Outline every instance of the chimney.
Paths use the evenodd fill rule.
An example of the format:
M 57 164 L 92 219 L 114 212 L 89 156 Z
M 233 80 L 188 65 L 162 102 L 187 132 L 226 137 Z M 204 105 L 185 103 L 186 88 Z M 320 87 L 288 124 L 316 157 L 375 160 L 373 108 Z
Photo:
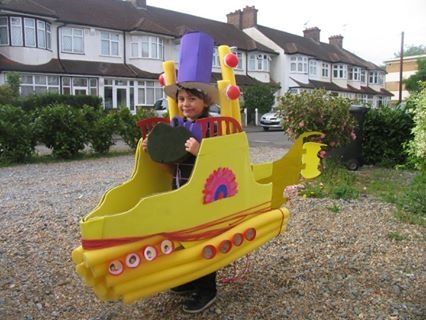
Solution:
M 239 29 L 241 29 L 242 21 L 242 12 L 241 10 L 237 10 L 234 12 L 232 12 L 226 15 L 227 17 L 227 23 L 231 24 L 235 26 Z
M 320 42 L 320 31 L 321 31 L 318 27 L 314 27 L 312 28 L 308 28 L 303 31 L 305 39 L 306 38 L 312 39 L 318 42 Z
M 241 29 L 244 29 L 254 27 L 257 25 L 257 14 L 258 10 L 254 6 L 248 7 L 250 6 L 247 6 L 243 9 L 242 14 Z
M 128 0 L 135 8 L 140 9 L 145 9 L 146 11 L 147 7 L 146 4 L 146 0 Z
M 329 44 L 334 45 L 340 48 L 343 48 L 343 36 L 341 35 L 336 35 L 334 36 L 330 36 L 329 39 Z
M 257 25 L 257 12 L 258 10 L 253 6 L 251 7 L 247 6 L 241 10 L 237 10 L 228 14 L 227 15 L 227 23 L 232 24 L 238 28 L 241 29 L 249 28 L 253 27 Z

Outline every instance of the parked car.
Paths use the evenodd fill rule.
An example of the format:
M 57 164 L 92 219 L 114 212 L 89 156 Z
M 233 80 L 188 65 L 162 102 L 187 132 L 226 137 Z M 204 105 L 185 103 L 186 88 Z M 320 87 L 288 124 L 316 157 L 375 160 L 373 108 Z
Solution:
M 166 98 L 161 98 L 154 103 L 154 111 L 157 117 L 164 117 L 165 115 L 168 111 L 168 103 Z
M 276 109 L 271 109 L 271 111 L 261 116 L 260 123 L 264 131 L 268 131 L 270 129 L 282 129 L 282 125 L 283 121 L 282 117 L 278 114 Z
M 210 116 L 217 117 L 221 116 L 220 115 L 220 106 L 216 104 L 214 104 L 209 107 L 209 112 Z

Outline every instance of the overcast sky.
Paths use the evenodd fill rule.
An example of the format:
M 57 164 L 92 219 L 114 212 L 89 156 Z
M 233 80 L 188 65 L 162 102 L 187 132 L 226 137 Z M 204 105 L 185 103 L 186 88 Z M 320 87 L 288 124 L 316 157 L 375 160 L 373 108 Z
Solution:
M 426 0 L 359 0 L 355 1 L 335 0 L 220 0 L 213 1 L 197 0 L 147 0 L 148 5 L 169 9 L 219 21 L 226 22 L 226 14 L 243 8 L 247 5 L 254 6 L 258 9 L 258 24 L 302 36 L 305 27 L 317 27 L 321 29 L 321 42 L 328 42 L 328 36 L 340 34 L 344 36 L 343 47 L 365 59 L 380 65 L 386 60 L 394 57 L 394 53 L 400 51 L 401 32 L 404 31 L 405 45 L 426 45 Z

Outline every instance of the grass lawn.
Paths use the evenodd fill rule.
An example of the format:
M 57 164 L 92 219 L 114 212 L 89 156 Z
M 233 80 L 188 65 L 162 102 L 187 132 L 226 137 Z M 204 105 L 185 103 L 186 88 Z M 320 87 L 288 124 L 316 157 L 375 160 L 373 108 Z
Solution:
M 321 198 L 326 197 L 336 199 L 358 199 L 359 197 L 366 196 L 378 198 L 386 202 L 395 204 L 396 208 L 395 216 L 403 222 L 426 226 L 426 173 L 422 172 L 407 170 L 399 170 L 387 168 L 365 166 L 356 172 L 349 171 L 332 163 L 327 163 L 327 165 L 322 171 L 322 175 L 313 181 L 305 184 L 305 189 L 302 193 L 308 197 L 314 197 Z M 337 211 L 338 207 L 333 207 L 328 209 L 333 212 Z

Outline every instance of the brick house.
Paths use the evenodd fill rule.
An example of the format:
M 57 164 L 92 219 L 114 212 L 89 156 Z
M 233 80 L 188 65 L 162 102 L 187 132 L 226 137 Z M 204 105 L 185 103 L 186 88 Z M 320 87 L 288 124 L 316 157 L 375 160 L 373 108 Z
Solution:
M 157 77 L 162 71 L 162 61 L 178 59 L 180 37 L 186 32 L 194 30 L 208 32 L 215 40 L 215 46 L 226 44 L 234 48 L 241 61 L 236 69 L 237 83 L 241 86 L 264 83 L 282 87 L 277 94 L 282 94 L 288 90 L 297 91 L 321 87 L 333 92 L 373 103 L 385 99 L 390 95 L 383 87 L 384 70 L 344 50 L 341 45 L 343 37 L 337 36 L 334 44 L 319 43 L 319 30 L 306 30 L 305 37 L 301 37 L 265 27 L 256 25 L 257 10 L 250 6 L 228 15 L 228 23 L 220 22 L 147 5 L 145 0 L 11 0 L 0 2 L 0 84 L 6 82 L 6 72 L 18 72 L 21 77 L 20 94 L 24 95 L 40 92 L 54 92 L 73 95 L 84 94 L 98 95 L 103 99 L 105 108 L 116 108 L 122 104 L 134 111 L 136 106 L 151 106 L 164 95 Z M 215 51 L 214 55 L 212 83 L 220 77 L 219 57 Z M 326 64 L 329 72 L 324 76 Z
M 384 61 L 387 74 L 386 73 L 385 88 L 393 94 L 392 101 L 397 102 L 399 98 L 399 90 L 400 68 L 400 58 L 395 58 Z M 408 79 L 412 75 L 416 73 L 418 69 L 417 60 L 420 59 L 426 59 L 426 55 L 418 55 L 414 56 L 409 56 L 403 57 L 403 65 L 402 76 L 403 80 Z M 405 86 L 403 83 L 402 88 L 402 100 L 406 100 L 409 96 L 409 91 L 405 90 Z

